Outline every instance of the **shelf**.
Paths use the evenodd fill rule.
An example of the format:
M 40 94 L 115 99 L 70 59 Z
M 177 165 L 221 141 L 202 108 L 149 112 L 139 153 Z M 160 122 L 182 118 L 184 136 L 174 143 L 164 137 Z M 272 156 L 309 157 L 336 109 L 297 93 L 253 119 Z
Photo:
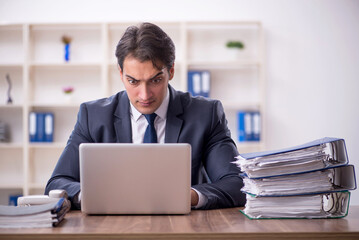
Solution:
M 231 111 L 240 110 L 257 110 L 260 108 L 261 104 L 258 100 L 258 102 L 250 102 L 246 103 L 244 102 L 240 103 L 230 102 L 222 101 L 222 104 L 225 110 Z
M 72 24 L 64 23 L 0 25 L 0 76 L 10 75 L 12 82 L 11 96 L 13 100 L 13 105 L 5 105 L 8 85 L 6 81 L 0 81 L 0 97 L 3 96 L 3 100 L 0 104 L 0 120 L 7 125 L 11 136 L 9 143 L 0 143 L 0 189 L 22 188 L 24 195 L 42 191 L 58 160 L 76 123 L 80 104 L 89 101 L 110 96 L 124 89 L 118 69 L 115 49 L 125 30 L 131 25 L 137 25 L 137 22 L 100 23 L 82 23 Z M 176 48 L 175 74 L 170 83 L 176 90 L 188 91 L 188 70 L 208 70 L 210 74 L 210 96 L 222 102 L 232 137 L 241 153 L 265 149 L 265 141 L 255 142 L 238 142 L 238 111 L 245 110 L 261 111 L 261 121 L 265 122 L 264 109 L 265 105 L 263 71 L 264 65 L 262 39 L 262 27 L 260 22 L 250 21 L 184 22 L 177 21 L 156 23 L 172 38 Z M 29 142 L 29 115 L 31 111 L 52 112 L 54 116 L 53 142 Z M 70 61 L 64 62 L 64 44 L 61 39 L 65 34 L 72 38 L 70 49 Z M 226 42 L 236 40 L 244 42 L 245 49 L 227 49 Z M 63 92 L 63 88 L 69 86 L 74 88 L 70 101 Z M 8 179 L 16 184 L 3 184 Z M 263 131 L 260 139 L 265 139 Z
M 92 67 L 96 67 L 100 68 L 101 67 L 101 63 L 97 62 L 56 62 L 52 63 L 31 63 L 30 65 L 31 67 L 44 68 L 83 68 Z
M 207 61 L 193 60 L 189 60 L 188 64 L 190 69 L 198 68 L 217 69 L 223 70 L 230 69 L 239 69 L 244 68 L 253 67 L 257 68 L 262 64 L 258 61 L 238 60 L 239 61 L 233 60 L 235 61 Z
M 3 104 L 0 104 L 0 109 L 9 109 L 22 110 L 23 106 L 19 104 L 5 104 L 7 105 Z
M 32 109 L 66 109 L 78 109 L 81 103 L 70 103 L 48 104 L 42 103 L 44 104 L 36 103 L 34 103 L 29 105 L 29 107 Z
M 110 70 L 118 70 L 118 66 L 117 59 L 112 59 L 110 60 L 109 60 L 107 64 Z M 177 60 L 176 58 L 175 64 L 175 68 L 179 69 L 183 66 L 183 62 L 181 60 Z
M 62 149 L 66 146 L 66 142 L 30 142 L 29 145 L 30 148 L 33 149 Z
M 40 190 L 38 189 L 42 190 L 45 189 L 46 185 L 46 182 L 45 184 L 37 183 L 30 183 L 29 186 L 30 189 Z
M 21 67 L 24 60 L 24 54 L 23 33 L 23 25 L 0 25 L 0 67 Z
M 22 143 L 6 143 L 0 142 L 0 149 L 21 149 L 22 151 L 23 145 Z
M 243 153 L 256 152 L 263 151 L 265 149 L 265 145 L 263 141 L 255 142 L 248 142 L 250 141 L 244 142 L 240 142 L 236 141 L 237 148 L 240 154 Z
M 30 63 L 38 63 L 42 65 L 44 63 L 60 63 L 64 62 L 64 44 L 62 41 L 62 37 L 66 35 L 71 38 L 70 51 L 70 61 L 75 63 L 80 62 L 98 62 L 104 58 L 102 58 L 101 29 L 102 29 L 100 24 L 36 24 L 30 25 L 29 34 L 30 32 L 29 52 L 28 54 Z
M 261 141 L 245 141 L 241 142 L 237 142 L 238 146 L 241 147 L 246 148 L 251 147 L 255 147 L 262 146 L 264 143 Z
M 41 23 L 37 24 L 34 24 L 30 26 L 32 32 L 42 31 L 47 32 L 67 32 L 65 31 L 81 32 L 94 31 L 92 30 L 99 31 L 101 30 L 101 24 L 95 23 L 86 23 L 68 24 L 70 23 L 54 24 Z
M 218 30 L 222 31 L 235 30 L 239 31 L 245 29 L 257 29 L 261 26 L 261 22 L 255 21 L 246 21 L 236 22 L 238 21 L 232 22 L 224 22 L 216 21 L 210 22 L 211 21 L 203 23 L 193 22 L 188 22 L 187 25 L 187 29 L 190 30 L 200 30 L 207 31 Z
M 21 63 L 0 63 L 0 68 L 22 68 L 23 66 L 23 64 Z
M 3 183 L 5 184 L 0 184 L 0 189 L 21 189 L 23 188 L 23 184 L 21 183 L 15 184 L 17 183 L 13 184 L 7 184 Z

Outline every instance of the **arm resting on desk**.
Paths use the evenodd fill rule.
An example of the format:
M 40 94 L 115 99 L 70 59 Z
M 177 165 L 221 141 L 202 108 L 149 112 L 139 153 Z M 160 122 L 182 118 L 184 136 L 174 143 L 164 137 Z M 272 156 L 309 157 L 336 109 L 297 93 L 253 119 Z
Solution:
M 93 142 L 92 138 L 87 130 L 88 128 L 86 118 L 87 120 L 87 112 L 86 105 L 82 104 L 78 116 L 78 120 L 72 133 L 62 154 L 59 159 L 50 179 L 47 184 L 45 190 L 45 194 L 48 194 L 49 191 L 55 189 L 63 189 L 67 191 L 70 200 L 72 204 L 72 208 L 76 209 L 80 209 L 79 201 L 77 201 L 78 194 L 80 191 L 80 182 L 79 159 L 79 144 L 87 142 Z

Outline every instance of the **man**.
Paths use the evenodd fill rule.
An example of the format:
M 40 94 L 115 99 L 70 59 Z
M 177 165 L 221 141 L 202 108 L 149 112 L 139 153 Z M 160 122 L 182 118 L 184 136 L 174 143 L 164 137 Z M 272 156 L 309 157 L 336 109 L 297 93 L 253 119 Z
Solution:
M 222 106 L 219 101 L 207 99 L 200 97 L 192 97 L 187 93 L 176 91 L 168 84 L 174 75 L 175 47 L 171 39 L 156 25 L 149 23 L 144 23 L 137 27 L 133 26 L 128 28 L 117 45 L 116 54 L 121 78 L 126 90 L 107 98 L 81 104 L 76 125 L 46 187 L 45 194 L 54 189 L 65 189 L 75 208 L 80 208 L 81 193 L 79 179 L 79 144 L 87 142 L 125 143 L 142 143 L 147 141 L 147 129 L 151 127 L 147 120 L 150 115 L 154 117 L 154 131 L 152 127 L 152 140 L 159 143 L 190 143 L 192 148 L 192 177 L 191 204 L 193 208 L 202 209 L 208 209 L 241 206 L 245 204 L 245 196 L 240 190 L 243 185 L 242 180 L 239 176 L 239 169 L 231 163 L 238 154 L 235 144 L 231 138 Z M 202 172 L 203 166 L 209 181 L 202 183 Z

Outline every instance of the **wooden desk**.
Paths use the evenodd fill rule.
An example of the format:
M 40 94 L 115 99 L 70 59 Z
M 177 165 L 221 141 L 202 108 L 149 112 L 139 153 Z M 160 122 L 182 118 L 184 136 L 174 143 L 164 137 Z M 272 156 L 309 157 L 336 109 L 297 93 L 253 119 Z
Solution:
M 323 219 L 309 220 L 305 219 L 287 220 L 250 220 L 238 211 L 238 208 L 203 211 L 192 211 L 190 215 L 180 216 L 104 216 L 88 216 L 78 211 L 74 211 L 67 214 L 65 220 L 57 227 L 53 228 L 31 229 L 0 229 L 0 238 L 3 239 L 202 239 L 273 239 L 346 239 L 359 239 L 359 206 L 357 207 L 351 207 L 348 216 L 342 219 Z

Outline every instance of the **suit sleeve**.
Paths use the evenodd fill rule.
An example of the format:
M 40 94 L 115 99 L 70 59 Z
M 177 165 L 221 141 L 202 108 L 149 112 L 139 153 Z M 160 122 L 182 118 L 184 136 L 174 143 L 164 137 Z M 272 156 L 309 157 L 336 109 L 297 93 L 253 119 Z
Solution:
M 219 101 L 215 101 L 213 106 L 212 117 L 212 121 L 208 136 L 206 136 L 204 154 L 204 166 L 210 180 L 210 183 L 199 184 L 192 187 L 199 191 L 206 196 L 207 200 L 206 204 L 200 209 L 226 208 L 231 207 L 244 206 L 246 199 L 245 194 L 240 190 L 243 186 L 243 181 L 239 175 L 240 171 L 236 165 L 232 163 L 238 154 L 237 148 L 230 135 L 230 131 L 227 126 L 227 122 L 222 105 Z
M 73 208 L 80 209 L 80 205 L 75 201 L 74 201 L 77 195 L 80 191 L 80 184 L 79 161 L 79 144 L 87 142 L 93 142 L 88 129 L 88 114 L 87 109 L 85 104 L 81 104 L 76 124 L 72 133 L 62 154 L 59 159 L 50 179 L 49 180 L 45 189 L 45 194 L 54 189 L 63 189 L 67 191 L 69 198 L 72 203 Z

